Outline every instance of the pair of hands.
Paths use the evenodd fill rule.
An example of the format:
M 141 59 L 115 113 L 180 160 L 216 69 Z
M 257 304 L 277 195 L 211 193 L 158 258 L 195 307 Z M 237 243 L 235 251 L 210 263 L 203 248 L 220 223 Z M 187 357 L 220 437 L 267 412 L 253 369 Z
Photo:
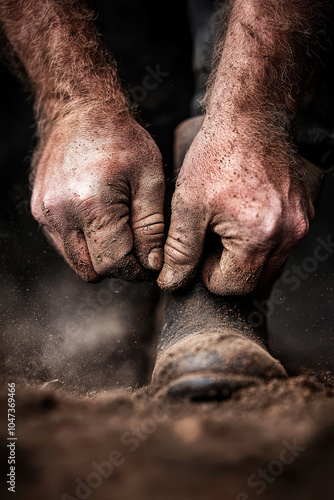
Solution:
M 179 174 L 173 199 L 171 225 L 165 243 L 163 210 L 164 190 L 164 176 L 161 154 L 151 136 L 129 114 L 116 119 L 96 117 L 95 113 L 87 113 L 83 116 L 70 115 L 55 124 L 44 144 L 36 170 L 32 200 L 32 212 L 58 251 L 84 280 L 95 282 L 109 275 L 135 281 L 145 280 L 161 269 L 157 282 L 163 290 L 173 291 L 187 284 L 199 270 L 203 281 L 210 291 L 221 295 L 250 293 L 257 285 L 265 284 L 279 269 L 291 251 L 306 233 L 313 214 L 313 203 L 299 161 L 288 144 L 265 132 L 261 138 L 251 122 L 206 118 L 187 154 Z M 210 230 L 221 237 L 222 247 L 203 255 L 206 236 Z

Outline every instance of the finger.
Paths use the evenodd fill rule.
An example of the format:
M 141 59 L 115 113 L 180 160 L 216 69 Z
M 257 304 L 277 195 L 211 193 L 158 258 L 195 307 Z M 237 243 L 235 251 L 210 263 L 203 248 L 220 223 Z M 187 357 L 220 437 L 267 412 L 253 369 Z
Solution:
M 59 209 L 57 205 L 49 205 L 44 201 L 41 206 L 41 210 L 36 210 L 37 214 L 35 218 L 39 221 L 43 228 L 44 233 L 51 244 L 56 250 L 77 273 L 83 279 L 88 282 L 98 282 L 100 278 L 93 267 L 83 232 L 77 228 L 71 228 L 67 217 L 64 217 L 62 210 Z
M 44 234 L 48 242 L 59 255 L 61 255 L 77 274 L 83 279 L 88 282 L 96 282 L 100 280 L 100 278 L 94 269 L 91 261 L 86 243 L 82 232 L 75 230 L 69 233 L 66 237 L 66 242 L 64 246 L 64 241 L 60 234 L 51 227 L 43 224 L 42 229 Z
M 134 240 L 135 254 L 142 265 L 147 269 L 158 271 L 162 268 L 163 262 L 164 228 L 164 218 L 163 214 L 164 196 L 164 182 L 159 180 L 158 182 L 152 181 L 144 182 L 136 193 L 133 198 L 131 210 L 131 227 Z
M 70 232 L 63 236 L 63 241 L 61 241 L 61 237 L 57 235 L 55 241 L 56 245 L 60 248 L 62 254 L 68 263 L 81 278 L 88 282 L 98 282 L 101 278 L 95 270 L 93 266 L 84 235 L 80 230 L 70 230 Z M 55 238 L 54 233 L 50 236 Z
M 204 212 L 195 207 L 185 206 L 178 196 L 174 194 L 172 208 L 172 214 L 170 227 L 164 250 L 164 266 L 158 278 L 158 284 L 163 290 L 172 291 L 181 287 L 191 280 L 195 273 L 202 254 L 208 220 Z
M 223 239 L 224 248 L 221 254 L 218 252 L 212 253 L 204 262 L 201 274 L 204 283 L 211 292 L 220 295 L 245 295 L 253 291 L 259 280 L 270 250 L 259 250 L 255 247 L 248 245 L 241 241 Z
M 129 219 L 129 211 L 127 206 L 123 204 L 114 204 L 103 215 L 92 220 L 83 220 L 82 223 L 89 253 L 95 272 L 99 275 L 121 277 L 128 280 L 139 281 L 145 279 L 146 275 L 144 270 L 132 253 L 133 249 L 133 239 L 131 230 L 128 223 Z

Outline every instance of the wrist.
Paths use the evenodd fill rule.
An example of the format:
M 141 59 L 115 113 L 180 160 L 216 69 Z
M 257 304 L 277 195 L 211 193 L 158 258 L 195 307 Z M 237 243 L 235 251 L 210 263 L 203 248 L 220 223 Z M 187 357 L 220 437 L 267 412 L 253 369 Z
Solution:
M 231 65 L 228 55 L 222 54 L 222 58 L 217 71 L 215 81 L 206 98 L 206 110 L 209 115 L 239 116 L 245 116 L 265 118 L 273 114 L 279 114 L 289 120 L 296 113 L 296 102 L 298 94 L 298 75 L 296 74 L 286 82 L 279 78 L 277 73 L 279 69 L 274 67 L 275 53 L 269 54 L 269 50 L 264 61 L 256 47 L 248 49 L 247 54 L 240 55 L 241 60 Z M 284 63 L 276 61 L 277 66 Z
M 93 21 L 94 16 L 80 0 L 73 0 L 64 2 L 55 0 L 38 0 L 27 2 L 12 0 L 2 0 L 0 7 L 0 13 L 4 30 L 12 46 L 14 52 L 24 67 L 29 82 L 36 99 L 36 114 L 38 120 L 51 121 L 58 117 L 78 109 L 84 111 L 92 106 L 106 109 L 110 113 L 116 115 L 129 107 L 121 91 L 115 61 L 104 45 Z
M 209 134 L 211 133 L 212 137 L 218 137 L 220 141 L 223 134 L 230 140 L 233 138 L 236 142 L 244 141 L 248 137 L 257 138 L 260 143 L 263 141 L 264 137 L 272 137 L 276 136 L 278 140 L 290 140 L 294 115 L 288 110 L 280 107 L 276 107 L 273 103 L 260 106 L 258 105 L 244 109 L 230 102 L 222 101 L 217 100 L 207 109 L 202 127 L 203 132 Z
M 205 101 L 207 112 L 213 116 L 221 112 L 226 115 L 230 110 L 237 114 L 260 113 L 279 113 L 288 117 L 295 113 L 301 79 L 305 68 L 307 50 L 313 39 L 312 29 L 317 27 L 317 22 L 310 18 L 316 1 L 310 0 L 309 5 L 294 4 L 285 0 L 278 2 L 271 0 L 263 3 L 259 0 L 235 0 L 229 18 L 228 27 L 224 37 L 218 44 L 216 49 L 219 62 L 211 78 L 211 83 Z M 284 2 L 284 7 L 279 5 Z
M 81 126 L 97 121 L 101 123 L 105 121 L 116 124 L 133 119 L 129 103 L 120 88 L 116 89 L 112 88 L 106 86 L 93 93 L 87 94 L 72 93 L 67 96 L 45 92 L 36 93 L 35 100 L 35 112 L 41 133 L 46 129 L 52 128 L 54 124 L 61 122 L 75 122 Z
M 270 114 L 259 112 L 250 112 L 242 114 L 235 114 L 232 110 L 214 114 L 206 114 L 199 137 L 200 141 L 199 150 L 214 151 L 213 158 L 234 158 L 233 163 L 236 158 L 243 158 L 240 165 L 242 169 L 245 162 L 255 165 L 265 165 L 265 168 L 277 170 L 277 164 L 283 172 L 284 167 L 299 169 L 296 152 L 290 132 L 290 119 L 289 115 L 277 112 Z M 221 164 L 217 163 L 219 169 Z

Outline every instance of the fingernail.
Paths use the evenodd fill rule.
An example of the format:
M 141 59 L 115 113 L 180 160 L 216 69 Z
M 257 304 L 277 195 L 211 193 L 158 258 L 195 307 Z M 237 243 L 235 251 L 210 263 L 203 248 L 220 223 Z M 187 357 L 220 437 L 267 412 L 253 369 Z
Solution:
M 173 283 L 174 275 L 173 271 L 171 268 L 164 266 L 159 276 L 159 277 L 158 281 L 163 285 L 169 285 L 172 281 Z
M 157 271 L 161 269 L 163 264 L 163 249 L 161 248 L 156 248 L 152 250 L 151 251 L 148 256 L 148 264 L 150 268 Z

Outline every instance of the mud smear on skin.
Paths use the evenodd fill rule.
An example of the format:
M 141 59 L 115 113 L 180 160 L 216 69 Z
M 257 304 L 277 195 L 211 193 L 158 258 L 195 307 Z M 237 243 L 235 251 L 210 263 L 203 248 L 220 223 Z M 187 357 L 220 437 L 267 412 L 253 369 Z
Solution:
M 186 402 L 171 405 L 162 400 L 154 400 L 143 390 L 133 393 L 122 391 L 110 391 L 84 397 L 76 396 L 68 392 L 35 386 L 17 386 L 18 461 L 20 468 L 16 498 L 27 500 L 58 499 L 65 493 L 77 499 L 75 491 L 78 477 L 87 484 L 86 478 L 96 470 L 92 464 L 107 461 L 111 452 L 118 451 L 118 459 L 122 458 L 108 478 L 102 478 L 98 488 L 93 488 L 87 497 L 99 500 L 110 498 L 147 500 L 166 499 L 235 499 L 243 491 L 245 498 L 257 498 L 260 487 L 247 484 L 251 475 L 256 481 L 259 468 L 269 471 L 269 480 L 264 482 L 261 498 L 276 500 L 329 498 L 334 486 L 332 475 L 334 460 L 334 390 L 321 384 L 311 376 L 300 376 L 286 381 L 275 380 L 257 387 L 242 389 L 227 401 L 196 404 Z M 291 460 L 282 468 L 278 463 L 283 455 Z M 6 392 L 4 388 L 1 398 L 1 407 L 6 406 Z M 5 452 L 3 447 L 1 458 L 5 461 Z M 4 420 L 6 412 L 0 412 Z

